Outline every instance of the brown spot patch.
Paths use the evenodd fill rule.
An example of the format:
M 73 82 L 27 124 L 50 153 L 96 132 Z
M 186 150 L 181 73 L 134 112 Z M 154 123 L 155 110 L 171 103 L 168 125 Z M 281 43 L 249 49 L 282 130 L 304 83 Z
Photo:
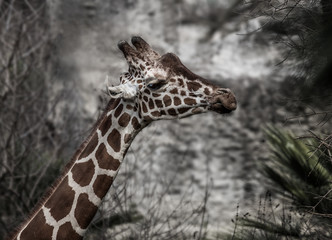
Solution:
M 105 135 L 111 126 L 112 124 L 112 117 L 111 115 L 107 117 L 102 121 L 102 122 L 99 127 L 100 132 L 101 130 L 102 135 Z
M 174 116 L 178 115 L 177 114 L 175 109 L 172 108 L 168 110 L 169 115 Z
M 116 108 L 118 105 L 121 99 L 122 98 L 119 98 L 115 99 L 111 99 L 108 104 L 106 109 L 109 111 L 110 111 Z
M 179 89 L 175 88 L 171 90 L 170 93 L 173 94 L 178 94 L 178 90 Z
M 77 200 L 77 206 L 75 209 L 75 210 L 74 214 L 79 226 L 83 229 L 86 229 L 93 218 L 98 208 L 98 207 L 93 204 L 88 198 L 88 195 L 85 193 L 81 193 L 83 194 L 80 194 Z
M 133 106 L 128 104 L 126 107 L 128 110 L 132 110 L 134 107 Z
M 202 87 L 202 85 L 200 83 L 192 81 L 188 81 L 190 82 L 187 82 L 187 84 L 189 91 L 196 91 Z
M 144 116 L 144 120 L 148 122 L 149 122 L 153 120 L 152 117 L 148 116 Z
M 210 91 L 207 87 L 206 89 L 205 87 L 204 92 L 206 95 L 210 95 Z
M 125 127 L 129 124 L 130 120 L 130 115 L 127 113 L 123 113 L 119 119 L 118 122 L 121 127 Z
M 162 96 L 158 93 L 152 93 L 152 96 L 155 97 L 159 97 Z
M 118 169 L 120 165 L 120 161 L 118 159 L 114 159 L 113 156 L 109 155 L 106 148 L 105 144 L 101 144 L 96 152 L 96 158 L 98 162 L 99 167 L 105 169 L 112 170 L 114 171 Z
M 177 97 L 174 97 L 174 102 L 175 106 L 177 106 L 181 105 L 181 99 Z
M 155 99 L 155 103 L 158 108 L 163 108 L 163 102 L 162 101 L 157 99 L 156 101 Z
M 161 113 L 159 111 L 155 111 L 151 113 L 152 116 L 157 117 L 161 116 Z
M 181 92 L 181 96 L 186 96 L 186 93 L 183 89 Z
M 105 175 L 98 175 L 93 185 L 93 188 L 96 195 L 101 199 L 105 196 L 109 189 L 113 181 L 113 178 L 109 176 Z
M 86 157 L 92 152 L 93 152 L 96 147 L 98 143 L 98 136 L 96 132 L 92 137 L 91 139 L 86 146 L 83 151 L 79 156 L 79 159 Z
M 60 184 L 56 189 L 47 202 L 46 201 L 45 207 L 50 208 L 50 212 L 53 218 L 57 221 L 61 220 L 63 218 L 68 215 L 72 207 L 74 198 L 75 197 L 75 193 L 72 188 L 68 185 L 68 176 L 63 179 L 63 180 Z
M 131 134 L 125 134 L 124 138 L 124 142 L 127 143 L 131 140 Z
M 149 102 L 147 101 L 149 100 L 147 96 L 144 96 L 143 98 L 145 102 Z
M 149 106 L 150 110 L 154 108 L 154 103 L 152 99 L 150 99 L 149 102 Z
M 136 117 L 133 117 L 132 120 L 132 125 L 135 130 L 137 130 L 141 128 L 141 125 Z
M 120 151 L 121 143 L 121 136 L 118 130 L 117 129 L 113 129 L 111 133 L 109 135 L 107 139 L 107 140 L 109 144 L 113 149 L 115 152 L 119 152 Z
M 140 63 L 140 68 L 143 72 L 145 69 L 145 67 L 141 64 Z
M 37 214 L 26 227 L 22 232 L 21 235 L 21 239 L 52 239 L 53 227 L 47 224 L 42 210 L 40 210 Z
M 182 87 L 184 87 L 184 81 L 180 78 L 178 78 L 179 85 Z
M 185 104 L 190 105 L 195 105 L 196 104 L 196 100 L 191 98 L 185 98 L 184 101 Z
M 172 103 L 172 99 L 167 95 L 165 95 L 163 99 L 163 101 L 166 107 L 171 105 Z
M 123 110 L 123 104 L 120 104 L 115 111 L 114 116 L 116 118 L 120 115 Z
M 151 94 L 151 93 L 149 89 L 145 89 L 144 92 L 149 95 Z
M 144 113 L 147 113 L 148 111 L 148 110 L 144 102 L 142 102 L 142 108 Z
M 193 114 L 198 114 L 203 112 L 203 109 L 199 108 L 194 108 L 192 111 Z
M 187 107 L 183 107 L 183 108 L 178 109 L 178 111 L 181 115 L 182 114 L 190 110 L 192 108 Z
M 66 222 L 61 226 L 59 228 L 56 240 L 70 239 L 73 240 L 81 240 L 83 237 L 78 234 L 73 228 L 70 222 Z
M 74 181 L 83 187 L 88 185 L 90 182 L 94 174 L 95 168 L 93 161 L 90 159 L 89 161 L 82 163 L 76 163 L 71 170 Z
M 173 78 L 172 77 L 169 81 L 174 83 L 175 82 L 177 81 Z

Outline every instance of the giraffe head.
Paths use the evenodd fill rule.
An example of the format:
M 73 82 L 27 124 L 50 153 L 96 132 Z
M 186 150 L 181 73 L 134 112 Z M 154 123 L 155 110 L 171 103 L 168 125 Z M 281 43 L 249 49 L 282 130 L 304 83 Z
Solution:
M 129 66 L 128 72 L 124 73 L 120 76 L 120 86 L 108 87 L 108 91 L 111 96 L 117 98 L 122 98 L 126 101 L 131 101 L 135 106 L 144 120 L 149 121 L 163 119 L 183 118 L 194 114 L 201 113 L 211 110 L 220 114 L 229 113 L 236 109 L 237 105 L 235 96 L 229 89 L 216 86 L 207 80 L 193 73 L 187 68 L 182 63 L 176 55 L 171 53 L 167 53 L 161 56 L 155 51 L 140 37 L 132 37 L 131 41 L 134 47 L 130 46 L 126 41 L 120 41 L 118 44 L 119 49 L 123 52 Z

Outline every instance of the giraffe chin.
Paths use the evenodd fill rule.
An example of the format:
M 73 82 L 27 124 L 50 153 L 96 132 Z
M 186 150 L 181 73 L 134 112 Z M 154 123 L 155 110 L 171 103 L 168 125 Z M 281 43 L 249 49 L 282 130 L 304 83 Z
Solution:
M 229 109 L 225 107 L 220 103 L 216 103 L 211 105 L 209 110 L 213 111 L 220 114 L 228 114 L 232 112 L 232 111 L 236 109 Z
M 192 112 L 194 114 L 199 114 L 204 112 L 204 108 L 203 110 L 201 107 L 197 107 L 193 109 Z

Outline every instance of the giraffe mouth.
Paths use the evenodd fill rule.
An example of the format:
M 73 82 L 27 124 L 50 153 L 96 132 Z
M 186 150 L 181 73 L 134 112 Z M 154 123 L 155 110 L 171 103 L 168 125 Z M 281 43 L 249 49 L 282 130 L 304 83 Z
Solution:
M 237 102 L 234 94 L 228 89 L 221 88 L 217 90 L 215 95 L 210 99 L 210 110 L 214 111 L 221 114 L 230 113 L 235 110 L 236 110 L 237 106 Z
M 234 110 L 229 109 L 225 107 L 220 103 L 214 103 L 216 104 L 212 104 L 210 107 L 210 111 L 211 110 L 220 114 L 225 114 L 230 113 Z

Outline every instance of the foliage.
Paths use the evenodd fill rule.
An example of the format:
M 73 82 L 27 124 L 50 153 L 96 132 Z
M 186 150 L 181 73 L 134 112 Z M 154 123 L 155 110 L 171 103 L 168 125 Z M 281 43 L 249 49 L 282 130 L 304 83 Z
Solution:
M 285 59 L 281 64 L 286 68 L 290 68 L 294 73 L 292 77 L 294 88 L 289 93 L 290 96 L 294 96 L 294 92 L 307 102 L 319 104 L 321 105 L 322 101 L 329 102 L 331 99 L 331 94 L 332 82 L 330 81 L 332 58 L 332 14 L 332 3 L 328 0 L 313 0 L 311 1 L 297 0 L 288 1 L 284 0 L 263 1 L 255 0 L 255 6 L 253 16 L 258 17 L 266 17 L 261 28 L 262 33 L 271 33 L 275 41 L 284 49 Z
M 292 134 L 283 132 L 275 128 L 267 128 L 267 136 L 273 155 L 271 163 L 264 163 L 263 168 L 263 173 L 275 183 L 277 183 L 282 191 L 286 191 L 288 197 L 296 199 L 297 203 L 308 208 L 315 206 L 315 212 L 320 213 L 331 213 L 332 202 L 326 198 L 320 198 L 331 190 L 332 186 L 332 166 L 329 159 L 326 159 L 326 155 L 321 153 L 319 149 L 317 149 L 318 143 L 312 139 L 308 139 L 304 142 L 299 140 L 296 140 Z M 321 200 L 317 206 L 317 199 Z
M 237 224 L 238 227 L 233 235 L 226 236 L 231 239 L 276 239 L 331 239 L 331 234 L 328 230 L 332 222 L 331 214 L 332 204 L 332 159 L 330 153 L 332 148 L 331 143 L 331 136 L 323 140 L 315 138 L 302 140 L 294 137 L 291 133 L 285 132 L 273 127 L 266 128 L 266 135 L 271 149 L 272 155 L 268 161 L 260 163 L 263 174 L 270 180 L 270 185 L 275 192 L 284 197 L 285 201 L 280 210 L 276 210 L 281 206 L 278 204 L 274 207 L 270 194 L 265 200 L 264 207 L 259 210 L 257 217 L 250 217 L 246 216 L 238 219 Z
M 56 94 L 53 90 L 54 85 L 49 75 L 51 59 L 50 50 L 52 43 L 50 36 L 50 28 L 48 18 L 48 10 L 44 0 L 23 1 L 6 0 L 0 2 L 0 134 L 0 231 L 0 240 L 31 211 L 44 191 L 49 187 L 59 173 L 63 162 L 60 154 L 66 142 L 66 137 L 57 135 L 57 128 L 62 128 L 55 124 L 55 111 L 61 95 Z

